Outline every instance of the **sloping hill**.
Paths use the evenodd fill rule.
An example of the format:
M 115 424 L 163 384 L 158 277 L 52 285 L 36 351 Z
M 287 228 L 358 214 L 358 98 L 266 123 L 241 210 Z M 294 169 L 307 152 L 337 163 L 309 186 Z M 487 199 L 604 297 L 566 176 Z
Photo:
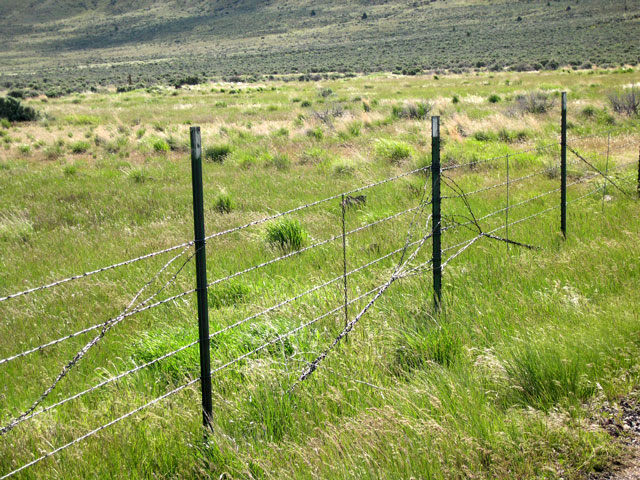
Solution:
M 64 84 L 103 83 L 125 83 L 131 74 L 135 82 L 161 81 L 187 75 L 280 74 L 293 72 L 411 70 L 519 65 L 521 69 L 554 63 L 579 65 L 585 62 L 600 64 L 636 63 L 640 57 L 640 42 L 630 40 L 640 35 L 640 0 L 615 1 L 585 0 L 524 1 L 448 0 L 363 0 L 348 2 L 333 0 L 190 0 L 161 2 L 152 0 L 49 0 L 31 3 L 28 8 L 16 0 L 4 0 L 0 6 L 0 60 L 5 67 L 3 80 L 14 74 L 23 79 L 31 75 L 64 78 Z M 61 67 L 73 67 L 73 72 L 62 73 Z M 90 67 L 78 73 L 76 66 Z

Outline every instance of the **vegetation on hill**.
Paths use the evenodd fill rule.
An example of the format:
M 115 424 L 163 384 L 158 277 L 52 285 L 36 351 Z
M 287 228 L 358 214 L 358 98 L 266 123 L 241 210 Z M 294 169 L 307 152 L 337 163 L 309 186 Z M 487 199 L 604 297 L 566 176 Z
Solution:
M 219 0 L 215 2 L 192 0 L 163 2 L 110 0 L 73 1 L 69 0 L 36 1 L 27 9 L 18 1 L 4 2 L 0 9 L 0 84 L 17 85 L 53 96 L 111 84 L 123 87 L 174 84 L 194 75 L 205 78 L 264 77 L 296 74 L 306 78 L 325 72 L 343 73 L 389 71 L 413 74 L 425 71 L 461 71 L 469 69 L 503 70 L 542 70 L 568 66 L 573 67 L 635 65 L 640 59 L 640 43 L 631 41 L 640 33 L 640 0 L 603 2 L 599 0 L 499 1 L 470 0 L 422 1 L 389 0 L 349 2 L 334 0 Z

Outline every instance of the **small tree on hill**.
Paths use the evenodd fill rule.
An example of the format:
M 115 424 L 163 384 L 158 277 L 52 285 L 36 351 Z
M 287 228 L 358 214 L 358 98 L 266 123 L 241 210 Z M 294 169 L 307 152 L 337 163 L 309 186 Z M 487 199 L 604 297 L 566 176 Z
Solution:
M 0 98 L 0 118 L 4 118 L 11 122 L 32 121 L 38 119 L 38 113 L 32 108 L 24 105 L 17 99 L 10 97 Z

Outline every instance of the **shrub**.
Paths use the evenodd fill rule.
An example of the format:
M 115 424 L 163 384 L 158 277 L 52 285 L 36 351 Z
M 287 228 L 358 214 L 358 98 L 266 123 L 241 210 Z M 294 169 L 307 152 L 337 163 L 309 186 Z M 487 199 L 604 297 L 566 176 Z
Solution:
M 216 198 L 214 202 L 214 207 L 217 212 L 222 214 L 226 214 L 231 213 L 234 207 L 233 201 L 230 195 L 225 192 L 221 192 Z
M 215 145 L 217 146 L 207 147 L 205 150 L 204 155 L 206 160 L 214 162 L 222 163 L 231 152 L 232 150 L 229 145 Z
M 90 148 L 90 144 L 88 142 L 84 141 L 79 141 L 71 144 L 70 148 L 72 153 L 78 154 L 83 153 L 84 153 Z
M 379 158 L 390 161 L 392 163 L 398 163 L 404 159 L 411 156 L 411 147 L 403 142 L 387 140 L 379 140 L 375 147 L 376 154 Z
M 11 124 L 9 120 L 6 118 L 1 118 L 0 121 L 0 126 L 3 128 L 7 129 L 11 128 Z
M 37 119 L 39 115 L 33 108 L 23 105 L 19 100 L 10 97 L 0 99 L 0 118 L 3 118 L 10 122 L 14 122 L 33 121 Z
M 592 106 L 588 106 L 584 107 L 581 113 L 584 117 L 588 118 L 592 118 L 596 116 L 597 112 L 596 108 Z
M 498 132 L 497 136 L 500 141 L 506 143 L 522 142 L 526 140 L 529 135 L 526 131 L 522 130 L 517 131 L 513 132 L 508 130 L 505 128 L 501 128 Z
M 459 101 L 460 101 L 458 96 L 456 95 L 455 94 L 452 98 L 452 103 L 455 104 L 459 103 Z
M 267 226 L 266 237 L 267 242 L 278 247 L 286 252 L 298 250 L 303 247 L 307 240 L 308 234 L 297 219 L 286 218 Z
M 289 137 L 289 131 L 286 127 L 282 127 L 280 128 L 274 132 L 274 136 L 281 137 Z
M 629 116 L 637 116 L 640 112 L 640 91 L 633 87 L 630 91 L 626 92 L 611 93 L 608 95 L 609 101 L 615 113 L 622 114 Z
M 72 176 L 76 175 L 77 171 L 77 166 L 72 164 L 68 165 L 65 165 L 64 169 L 63 167 L 63 172 L 65 175 L 66 176 Z
M 433 107 L 431 103 L 424 101 L 416 103 L 412 102 L 407 102 L 402 106 L 396 105 L 392 107 L 392 114 L 394 118 L 417 119 L 423 119 L 427 118 Z
M 497 103 L 501 101 L 501 97 L 500 96 L 496 94 L 493 94 L 488 97 L 488 102 L 493 104 Z
M 20 153 L 24 155 L 28 155 L 30 153 L 31 149 L 29 145 L 21 145 L 17 148 L 19 148 Z
M 301 107 L 308 108 L 306 107 L 311 107 L 311 102 L 307 100 L 301 102 Z
M 516 106 L 519 111 L 534 114 L 542 114 L 547 112 L 552 108 L 555 103 L 554 98 L 543 92 L 532 92 L 522 95 L 518 95 L 516 98 Z
M 326 98 L 330 96 L 334 93 L 332 89 L 328 87 L 324 88 L 322 88 L 319 92 L 319 96 L 323 98 Z
M 146 129 L 142 127 L 136 131 L 136 136 L 139 140 L 140 139 L 145 135 L 146 131 Z
M 349 124 L 347 128 L 350 135 L 354 137 L 356 137 L 360 136 L 362 127 L 362 122 L 358 121 L 354 121 Z

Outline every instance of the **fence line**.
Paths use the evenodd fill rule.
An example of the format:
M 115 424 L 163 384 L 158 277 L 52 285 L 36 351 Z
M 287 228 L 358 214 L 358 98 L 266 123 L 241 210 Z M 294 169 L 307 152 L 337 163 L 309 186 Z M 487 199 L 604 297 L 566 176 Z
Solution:
M 198 344 L 198 340 L 196 340 L 146 363 L 135 367 L 103 381 L 78 393 L 32 413 L 22 418 L 18 418 L 11 422 L 12 428 L 23 422 L 54 409 L 73 400 L 81 397 L 107 385 L 178 354 Z M 209 338 L 212 339 L 217 336 L 250 321 L 260 317 L 298 300 L 306 296 L 339 281 L 343 279 L 344 274 L 321 284 L 315 286 L 257 313 L 244 318 L 211 334 Z M 358 267 L 346 273 L 347 277 L 366 269 L 404 250 L 404 246 L 385 255 Z M 409 247 L 417 245 L 421 240 L 417 240 L 408 244 Z M 2 435 L 4 429 L 0 429 L 0 435 Z
M 422 273 L 428 268 L 434 272 L 434 290 L 436 273 L 440 274 L 453 261 L 483 238 L 528 248 L 536 248 L 519 241 L 494 235 L 499 231 L 543 215 L 558 208 L 562 209 L 562 232 L 566 234 L 566 206 L 605 190 L 607 182 L 629 195 L 611 179 L 608 163 L 606 172 L 601 171 L 568 145 L 566 138 L 566 96 L 563 95 L 562 141 L 496 157 L 439 168 L 439 122 L 435 119 L 437 138 L 432 149 L 432 164 L 342 193 L 328 197 L 204 237 L 208 240 L 235 232 L 336 199 L 341 198 L 343 230 L 340 234 L 206 283 L 207 288 L 340 239 L 343 241 L 343 271 L 341 275 L 315 286 L 207 335 L 207 340 L 283 307 L 339 281 L 344 280 L 344 303 L 317 316 L 241 355 L 214 368 L 208 368 L 198 377 L 59 447 L 54 449 L 2 476 L 0 480 L 8 478 L 193 385 L 199 381 L 204 385 L 205 377 L 223 370 L 279 342 L 344 309 L 346 325 L 338 335 L 313 361 L 308 363 L 290 391 L 311 375 L 372 307 L 396 281 Z M 477 218 L 468 200 L 469 196 L 516 183 L 558 169 L 554 166 L 512 179 L 465 193 L 452 179 L 445 176 L 445 182 L 457 195 L 440 197 L 440 179 L 446 171 L 502 159 L 510 159 L 526 153 L 545 150 L 558 145 L 562 146 L 561 186 L 515 203 L 488 213 Z M 51 405 L 36 410 L 76 362 L 114 326 L 125 318 L 181 298 L 199 289 L 187 290 L 154 303 L 149 303 L 170 285 L 198 251 L 193 253 L 161 288 L 142 302 L 136 304 L 142 293 L 152 283 L 195 242 L 191 241 L 184 244 L 45 285 L 0 298 L 0 302 L 45 289 L 94 274 L 182 248 L 183 252 L 169 260 L 136 294 L 120 315 L 80 331 L 1 360 L 0 365 L 95 329 L 103 328 L 101 333 L 85 346 L 63 369 L 52 385 L 27 411 L 0 430 L 1 436 L 17 425 L 175 355 L 202 342 L 202 338 L 119 374 Z M 433 198 L 425 200 L 427 181 L 419 204 L 349 231 L 345 228 L 345 196 L 417 173 L 431 169 Z M 347 272 L 346 237 L 408 213 L 414 213 L 402 247 Z M 387 280 L 378 286 L 350 300 L 347 295 L 347 278 L 399 253 L 401 257 Z M 512 221 L 507 217 L 504 224 L 487 232 L 482 229 L 481 221 L 542 198 L 561 191 L 561 203 Z M 469 215 L 451 215 L 451 224 L 443 228 L 439 217 L 440 201 L 444 199 L 462 199 Z M 570 183 L 566 181 L 566 154 L 567 148 L 594 172 Z M 445 248 L 440 247 L 440 236 L 473 225 L 475 236 Z M 605 183 L 573 199 L 567 201 L 567 188 L 598 177 L 603 177 Z M 435 240 L 431 258 L 415 266 L 411 265 L 428 239 Z M 426 219 L 418 239 L 412 242 L 414 230 L 427 205 L 432 205 L 439 218 L 433 214 Z M 352 320 L 348 322 L 348 306 L 374 295 Z M 195 148 L 192 134 L 192 160 L 201 161 L 200 143 Z M 634 164 L 630 162 L 611 167 L 612 172 Z M 440 262 L 441 254 L 456 249 L 444 262 Z M 640 161 L 639 157 L 638 191 L 640 192 Z M 621 148 L 638 142 L 633 141 L 616 147 Z M 440 303 L 439 294 L 436 299 L 436 313 Z M 459 216 L 466 222 L 455 221 Z

